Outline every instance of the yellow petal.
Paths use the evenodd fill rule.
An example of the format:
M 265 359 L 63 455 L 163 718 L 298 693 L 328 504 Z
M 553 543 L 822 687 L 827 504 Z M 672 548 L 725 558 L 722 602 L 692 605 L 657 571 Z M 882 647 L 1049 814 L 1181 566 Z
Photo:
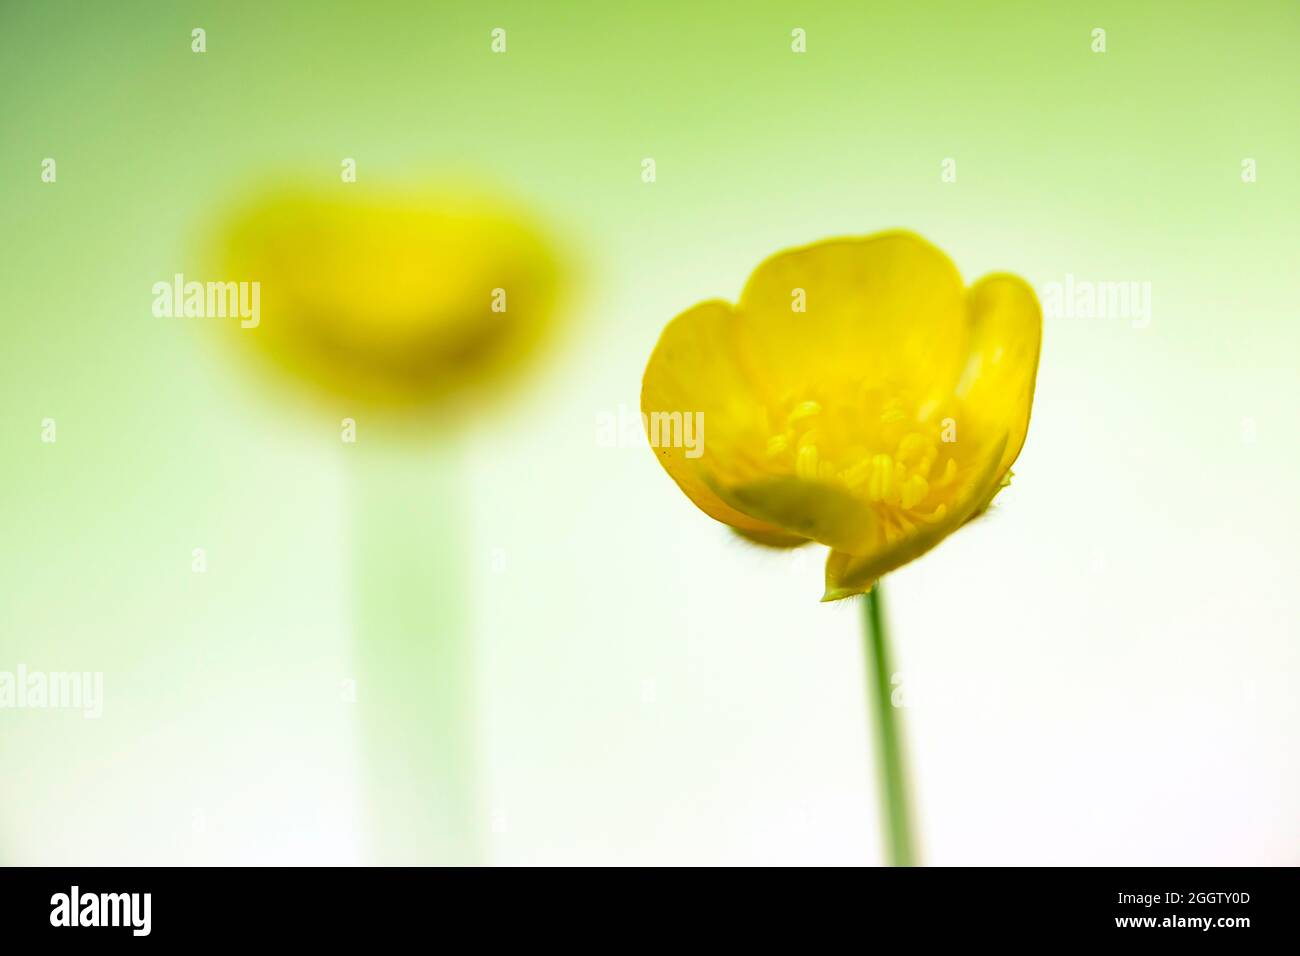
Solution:
M 999 477 L 1007 472 L 1020 453 L 1027 433 L 1033 399 L 1042 333 L 1041 310 L 1033 289 L 1018 277 L 1007 274 L 994 274 L 982 278 L 967 293 L 967 308 L 971 331 L 971 347 L 962 376 L 956 388 L 956 397 L 978 415 L 980 427 L 1008 434 L 1007 442 L 999 468 Z
M 539 233 L 514 210 L 490 200 L 440 194 L 348 188 L 329 192 L 290 190 L 254 202 L 233 216 L 220 237 L 227 276 L 260 282 L 262 322 L 242 338 L 292 372 L 335 393 L 382 404 L 418 405 L 464 386 L 493 382 L 532 354 L 553 324 L 559 283 L 555 259 Z
M 731 306 L 718 300 L 697 305 L 673 319 L 663 332 L 651 356 L 643 378 L 641 405 L 654 450 L 664 468 L 687 496 L 708 515 L 769 546 L 791 546 L 806 541 L 725 502 L 712 487 L 746 481 L 761 474 L 761 460 L 769 437 L 762 421 L 762 410 L 736 361 Z M 671 415 L 694 422 L 696 413 L 702 413 L 703 433 L 690 435 L 700 447 L 688 447 L 685 430 L 679 432 L 682 441 L 675 443 Z
M 853 554 L 841 547 L 832 551 L 826 564 L 826 586 L 823 601 L 832 601 L 867 592 L 882 575 L 907 563 L 929 550 L 967 521 L 984 506 L 1000 484 L 1001 476 L 1000 468 L 1006 445 L 1004 438 L 989 446 L 966 475 L 957 477 L 960 487 L 950 506 L 939 520 L 919 525 L 914 530 L 876 549 L 860 554 Z
M 751 542 L 766 547 L 780 549 L 787 549 L 797 547 L 811 543 L 809 539 L 780 532 L 763 532 L 743 530 L 733 527 L 733 531 L 738 535 Z
M 968 351 L 968 329 L 964 320 L 963 283 L 953 263 L 939 250 L 911 232 L 887 232 L 863 238 L 829 240 L 775 255 L 757 267 L 744 288 L 736 313 L 741 362 L 770 399 L 777 401 L 812 382 L 832 389 L 850 383 L 857 387 L 877 385 L 906 389 L 921 397 L 956 380 Z
M 791 477 L 776 477 L 735 487 L 713 486 L 719 497 L 737 509 L 784 529 L 789 533 L 836 548 L 855 551 L 869 546 L 879 533 L 875 512 L 861 500 L 833 485 Z

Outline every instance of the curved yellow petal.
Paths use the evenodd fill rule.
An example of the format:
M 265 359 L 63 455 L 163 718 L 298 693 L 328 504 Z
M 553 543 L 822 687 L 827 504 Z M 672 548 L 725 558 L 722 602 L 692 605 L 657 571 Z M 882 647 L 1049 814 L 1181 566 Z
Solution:
M 1007 433 L 1007 441 L 999 469 L 999 477 L 1004 475 L 1019 455 L 1027 434 L 1034 393 L 1042 332 L 1041 310 L 1033 288 L 1015 275 L 1000 273 L 983 277 L 967 293 L 967 312 L 970 325 L 970 349 L 965 367 L 955 390 L 956 397 L 978 414 L 981 427 Z
M 733 527 L 732 529 L 736 534 L 752 543 L 766 547 L 777 549 L 789 549 L 806 545 L 811 543 L 810 539 L 777 531 L 770 532 L 748 531 Z
M 806 541 L 726 503 L 713 487 L 751 480 L 761 473 L 761 456 L 766 434 L 762 409 L 736 360 L 732 326 L 733 312 L 727 303 L 715 300 L 699 304 L 674 318 L 665 328 L 649 360 L 642 380 L 641 407 L 651 444 L 661 464 L 686 495 L 706 514 L 769 546 L 789 546 Z
M 834 601 L 869 591 L 881 576 L 909 562 L 932 548 L 982 509 L 999 486 L 1001 478 L 1000 467 L 1007 443 L 1005 436 L 987 448 L 971 467 L 956 478 L 960 487 L 953 499 L 953 506 L 947 509 L 942 519 L 922 524 L 876 549 L 863 554 L 853 554 L 843 549 L 834 549 L 827 559 L 823 602 Z
M 713 486 L 719 497 L 739 510 L 785 529 L 788 533 L 848 551 L 857 551 L 867 547 L 878 533 L 878 523 L 872 510 L 859 499 L 833 485 L 790 477 L 776 477 L 734 487 Z
M 869 384 L 909 389 L 926 395 L 954 381 L 968 352 L 962 281 L 956 268 L 943 252 L 914 234 L 895 230 L 866 237 L 829 240 L 778 254 L 761 263 L 748 280 L 737 308 L 738 344 L 743 365 L 772 401 L 781 401 L 813 382 L 828 388 Z

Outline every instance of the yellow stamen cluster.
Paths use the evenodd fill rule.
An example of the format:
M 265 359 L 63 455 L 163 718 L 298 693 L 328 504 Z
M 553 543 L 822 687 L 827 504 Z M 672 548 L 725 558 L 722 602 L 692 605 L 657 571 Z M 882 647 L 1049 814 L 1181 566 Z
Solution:
M 909 412 L 909 403 L 899 396 L 884 396 L 868 390 L 855 401 L 844 401 L 841 396 L 799 396 L 768 412 L 769 433 L 765 452 L 769 466 L 803 480 L 837 485 L 875 506 L 887 533 L 915 527 L 915 521 L 939 521 L 946 515 L 948 492 L 958 475 L 959 463 L 952 453 L 943 454 L 938 425 Z

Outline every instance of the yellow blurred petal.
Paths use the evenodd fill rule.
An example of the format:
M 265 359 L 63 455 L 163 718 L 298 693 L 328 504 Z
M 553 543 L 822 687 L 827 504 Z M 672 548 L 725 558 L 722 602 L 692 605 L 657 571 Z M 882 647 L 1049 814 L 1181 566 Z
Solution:
M 956 396 L 977 413 L 982 427 L 1007 433 L 1008 438 L 998 474 L 1005 474 L 1019 455 L 1027 434 L 1033 400 L 1042 334 L 1041 310 L 1033 289 L 1018 277 L 1007 274 L 992 274 L 981 279 L 967 293 L 967 306 L 971 332 L 970 352 L 961 378 L 956 388 Z
M 963 483 L 951 506 L 946 508 L 941 519 L 919 525 L 907 534 L 866 553 L 854 554 L 843 548 L 835 548 L 827 559 L 823 603 L 867 592 L 882 575 L 909 562 L 932 548 L 968 520 L 983 507 L 1000 486 L 1001 474 L 1000 468 L 1007 443 L 1005 437 L 986 450 L 970 474 L 957 480 Z
M 661 464 L 686 495 L 709 516 L 768 546 L 792 546 L 805 541 L 724 502 L 711 486 L 736 480 L 742 474 L 760 474 L 758 459 L 764 454 L 768 437 L 761 421 L 761 408 L 735 358 L 731 306 L 718 300 L 699 304 L 676 317 L 665 328 L 649 360 L 643 377 L 641 405 L 652 446 Z M 702 412 L 703 434 L 694 436 L 703 442 L 696 450 L 663 438 L 672 437 L 672 429 L 660 426 L 672 416 L 693 416 Z
M 964 321 L 963 284 L 957 269 L 943 252 L 914 234 L 898 231 L 865 237 L 829 240 L 778 254 L 761 263 L 747 282 L 737 308 L 741 362 L 773 401 L 814 382 L 826 387 L 881 385 L 928 395 L 934 387 L 954 381 L 967 354 L 967 327 Z
M 466 384 L 477 384 L 529 357 L 554 322 L 558 283 L 555 259 L 542 238 L 517 212 L 488 199 L 398 191 L 363 190 L 358 186 L 328 192 L 288 191 L 254 202 L 231 219 L 223 235 L 224 268 L 232 279 L 257 281 L 261 288 L 262 323 L 243 337 L 295 375 L 311 380 L 335 394 L 386 404 L 418 404 Z

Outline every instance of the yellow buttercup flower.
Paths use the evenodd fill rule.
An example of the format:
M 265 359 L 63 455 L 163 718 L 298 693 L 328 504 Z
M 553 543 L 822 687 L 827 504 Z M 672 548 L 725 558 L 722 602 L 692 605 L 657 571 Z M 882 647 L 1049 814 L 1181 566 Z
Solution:
M 350 185 L 326 192 L 290 191 L 253 204 L 234 217 L 222 235 L 224 267 L 228 276 L 260 282 L 262 321 L 240 338 L 265 352 L 296 376 L 312 381 L 330 393 L 383 406 L 414 407 L 441 400 L 468 385 L 496 381 L 532 355 L 553 324 L 558 284 L 554 256 L 538 232 L 517 212 L 497 202 L 451 194 L 364 190 Z
M 471 197 L 462 190 L 431 193 L 338 184 L 332 189 L 281 191 L 237 211 L 212 242 L 224 282 L 258 283 L 260 312 L 227 338 L 276 363 L 287 380 L 309 383 L 346 418 L 336 417 L 351 479 L 354 594 L 354 670 L 370 687 L 395 689 L 393 694 L 373 693 L 357 701 L 366 754 L 371 851 L 385 864 L 467 864 L 477 862 L 481 840 L 475 780 L 472 634 L 456 572 L 466 563 L 456 541 L 456 449 L 436 440 L 463 396 L 476 405 L 500 392 L 553 329 L 561 288 L 552 248 L 518 211 L 496 200 Z M 355 444 L 358 418 L 365 439 Z
M 717 300 L 701 303 L 673 319 L 663 332 L 643 375 L 642 408 L 659 462 L 698 508 L 755 542 L 784 548 L 816 541 L 829 546 L 824 601 L 869 591 L 879 577 L 922 554 L 985 509 L 1007 481 L 1027 433 L 1040 348 L 1041 313 L 1034 291 L 1022 280 L 1006 273 L 986 276 L 967 290 L 954 264 L 939 250 L 913 233 L 888 232 L 862 238 L 829 240 L 781 253 L 765 261 L 750 277 L 736 305 Z M 676 441 L 672 425 L 698 412 L 705 431 L 701 449 Z

